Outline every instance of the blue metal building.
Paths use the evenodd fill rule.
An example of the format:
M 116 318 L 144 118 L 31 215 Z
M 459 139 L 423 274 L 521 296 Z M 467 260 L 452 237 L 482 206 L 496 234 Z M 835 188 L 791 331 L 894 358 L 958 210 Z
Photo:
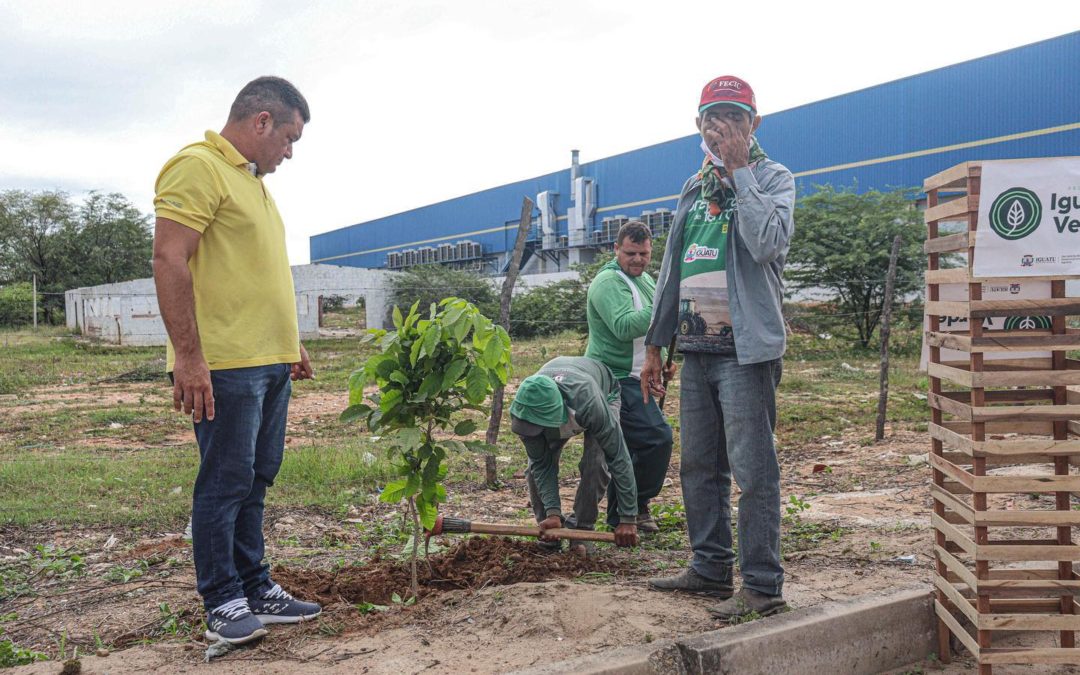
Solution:
M 921 186 L 924 178 L 963 161 L 1080 154 L 1080 32 L 1073 33 L 768 115 L 763 121 L 758 137 L 768 154 L 792 170 L 803 192 L 821 184 L 882 189 Z M 692 135 L 579 165 L 575 153 L 571 168 L 313 236 L 310 243 L 310 262 L 376 268 L 397 268 L 436 261 L 496 273 L 504 266 L 515 237 L 522 195 L 533 195 L 538 206 L 529 240 L 525 273 L 565 270 L 570 263 L 590 260 L 595 251 L 609 245 L 620 224 L 631 217 L 647 221 L 658 235 L 669 225 L 680 185 L 700 164 L 699 136 Z

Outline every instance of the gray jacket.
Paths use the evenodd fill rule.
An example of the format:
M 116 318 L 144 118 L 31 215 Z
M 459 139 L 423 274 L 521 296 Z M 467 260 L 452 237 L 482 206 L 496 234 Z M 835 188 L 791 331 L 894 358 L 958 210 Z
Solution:
M 786 348 L 786 334 L 782 311 L 783 284 L 782 273 L 794 228 L 793 211 L 796 190 L 793 176 L 785 166 L 768 159 L 762 159 L 754 166 L 737 169 L 732 176 L 736 190 L 736 209 L 729 232 L 726 260 L 728 294 L 738 362 L 743 365 L 769 361 L 783 356 Z M 682 238 L 687 213 L 700 194 L 701 183 L 695 173 L 683 186 L 667 242 L 655 293 L 652 319 L 645 341 L 647 345 L 668 346 L 679 324 Z

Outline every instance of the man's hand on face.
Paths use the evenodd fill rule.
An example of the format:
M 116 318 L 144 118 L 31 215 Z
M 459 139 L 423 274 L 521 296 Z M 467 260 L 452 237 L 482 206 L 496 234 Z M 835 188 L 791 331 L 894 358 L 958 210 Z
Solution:
M 186 415 L 191 415 L 194 423 L 199 424 L 204 418 L 211 422 L 215 416 L 215 404 L 209 368 L 203 356 L 183 356 L 177 353 L 173 371 L 173 403 L 175 411 L 182 411 Z
M 614 531 L 616 545 L 622 547 L 632 547 L 638 545 L 638 537 L 636 524 L 630 523 L 622 523 L 617 525 Z
M 562 528 L 563 524 L 562 518 L 558 515 L 551 515 L 539 523 L 541 534 L 540 539 L 544 541 L 558 541 L 559 537 L 556 535 L 546 533 L 547 530 Z
M 703 138 L 712 151 L 721 158 L 729 174 L 748 165 L 749 159 L 750 136 L 752 132 L 753 116 L 742 110 L 729 106 L 720 105 L 706 111 L 702 123 L 701 130 Z

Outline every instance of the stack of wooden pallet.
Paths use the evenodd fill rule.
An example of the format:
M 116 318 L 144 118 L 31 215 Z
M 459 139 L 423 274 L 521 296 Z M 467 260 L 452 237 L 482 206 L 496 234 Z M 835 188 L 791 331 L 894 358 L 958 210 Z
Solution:
M 1070 392 L 1070 385 L 1080 385 L 1080 361 L 1069 357 L 1069 351 L 1080 349 L 1080 330 L 1068 327 L 1069 317 L 1080 317 L 1080 297 L 1068 297 L 1065 280 L 1076 277 L 974 278 L 972 272 L 980 191 L 981 162 L 968 162 L 926 179 L 928 240 L 927 304 L 930 390 L 933 486 L 936 564 L 935 581 L 941 657 L 947 661 L 950 633 L 977 658 L 980 673 L 990 673 L 994 664 L 1039 663 L 1080 663 L 1074 632 L 1080 629 L 1076 598 L 1080 593 L 1080 580 L 1072 564 L 1080 559 L 1080 546 L 1073 544 L 1071 528 L 1080 525 L 1080 511 L 1071 507 L 1071 492 L 1080 491 L 1080 476 L 1070 474 L 1070 464 L 1080 463 L 1080 392 Z M 1045 297 L 1022 297 L 1019 284 L 1040 284 Z M 1004 299 L 983 299 L 989 286 L 1010 291 Z M 1002 646 L 999 631 L 1025 631 Z

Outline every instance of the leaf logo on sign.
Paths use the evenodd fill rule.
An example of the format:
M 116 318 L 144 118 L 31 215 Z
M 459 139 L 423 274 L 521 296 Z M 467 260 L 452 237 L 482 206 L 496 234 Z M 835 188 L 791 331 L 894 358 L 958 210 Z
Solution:
M 989 218 L 991 229 L 999 236 L 1007 240 L 1016 240 L 1026 237 L 1037 229 L 1041 221 L 1042 205 L 1037 195 L 1027 188 L 1013 187 L 999 194 L 990 207 Z
M 1007 318 L 1004 325 L 1005 330 L 1050 330 L 1052 327 L 1052 322 L 1050 316 L 1013 316 Z

